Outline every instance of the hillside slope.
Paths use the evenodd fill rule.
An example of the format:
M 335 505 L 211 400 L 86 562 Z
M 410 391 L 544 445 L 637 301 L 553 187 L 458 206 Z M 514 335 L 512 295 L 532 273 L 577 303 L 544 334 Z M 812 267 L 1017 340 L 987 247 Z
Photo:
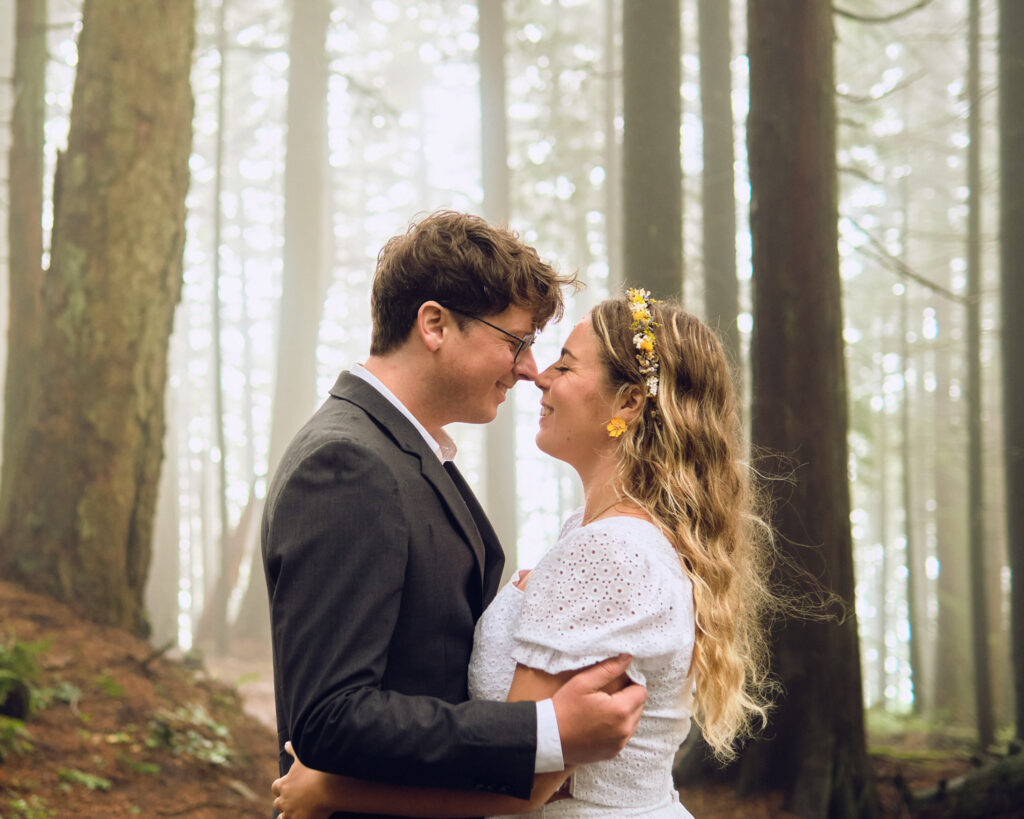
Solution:
M 25 720 L 23 735 L 9 723 L 0 727 L 0 817 L 124 817 L 128 816 L 267 817 L 271 812 L 270 783 L 277 774 L 276 739 L 272 731 L 243 711 L 236 689 L 211 679 L 206 672 L 158 657 L 150 645 L 123 632 L 88 623 L 66 606 L 0 580 L 0 652 L 34 657 L 40 673 L 31 683 L 40 706 Z

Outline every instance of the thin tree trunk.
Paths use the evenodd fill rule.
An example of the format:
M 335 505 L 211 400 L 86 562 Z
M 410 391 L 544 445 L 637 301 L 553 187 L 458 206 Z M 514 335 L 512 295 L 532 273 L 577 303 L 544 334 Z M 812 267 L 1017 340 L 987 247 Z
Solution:
M 292 436 L 308 418 L 316 403 L 316 346 L 326 278 L 324 253 L 325 209 L 323 187 L 326 153 L 326 110 L 327 66 L 325 43 L 330 11 L 328 0 L 297 0 L 294 4 L 290 46 L 289 93 L 287 110 L 288 130 L 286 144 L 284 270 L 276 372 L 268 474 L 273 471 Z
M 1007 537 L 1012 582 L 1011 597 L 1011 621 L 1016 737 L 1024 740 L 1024 502 L 1024 407 L 1024 298 L 1024 106 L 1020 106 L 1019 93 L 1024 84 L 1024 5 L 1017 0 L 999 0 L 999 106 L 1001 181 L 1000 218 L 1001 345 Z
M 838 255 L 833 35 L 830 5 L 822 0 L 751 0 L 748 6 L 750 81 L 748 140 L 752 194 L 751 219 L 754 279 L 754 336 L 752 344 L 752 438 L 755 446 L 790 456 L 798 467 L 793 486 L 770 488 L 778 494 L 774 522 L 778 544 L 788 560 L 846 603 L 845 621 L 785 621 L 772 633 L 774 668 L 786 692 L 773 713 L 766 738 L 747 747 L 739 764 L 739 782 L 744 791 L 782 789 L 790 810 L 807 817 L 871 817 L 879 814 L 865 740 L 854 582 L 847 461 L 847 400 Z
M 75 606 L 99 622 L 144 632 L 143 591 L 150 560 L 153 520 L 165 428 L 164 403 L 169 335 L 180 292 L 193 101 L 189 84 L 195 17 L 193 3 L 122 3 L 111 0 L 85 0 L 67 152 L 59 159 L 54 189 L 54 224 L 43 305 L 45 319 L 35 373 L 43 390 L 18 407 L 24 444 L 4 462 L 16 479 L 5 483 L 0 501 L 0 539 L 4 544 L 2 573 Z
M 877 694 L 876 708 L 882 711 L 886 710 L 886 691 L 889 677 L 886 662 L 888 654 L 887 633 L 889 629 L 888 594 L 892 543 L 889 537 L 889 479 L 888 471 L 889 434 L 886 407 L 886 378 L 884 366 L 880 365 L 880 394 L 882 398 L 882 405 L 876 417 L 876 439 L 874 448 L 876 453 L 877 483 L 876 489 L 878 541 L 882 551 L 878 569 L 876 589 L 876 615 L 875 632 L 877 643 L 876 680 Z M 879 321 L 882 329 L 879 336 L 882 340 L 881 362 L 885 354 L 885 332 L 887 321 Z
M 736 205 L 734 189 L 734 162 L 731 65 L 731 0 L 698 0 L 698 31 L 703 139 L 702 209 L 704 257 L 705 311 L 707 321 L 717 332 L 733 365 L 737 386 L 741 386 L 743 366 L 737 319 L 739 308 L 736 269 Z M 677 785 L 690 785 L 718 780 L 722 776 L 702 735 L 695 728 L 677 759 L 673 774 Z
M 289 49 L 290 59 L 286 149 L 283 284 L 277 340 L 277 358 L 268 461 L 268 475 L 273 473 L 288 442 L 316 407 L 316 350 L 327 275 L 326 242 L 327 222 L 325 181 L 327 177 L 326 114 L 328 65 L 325 48 L 331 8 L 328 0 L 295 0 Z M 269 639 L 269 609 L 259 549 L 253 553 L 249 582 L 234 631 L 240 638 Z
M 909 661 L 913 694 L 912 709 L 915 714 L 921 714 L 924 709 L 925 694 L 923 652 L 925 636 L 924 626 L 923 586 L 925 567 L 924 561 L 920 559 L 921 547 L 916 531 L 917 514 L 913 486 L 911 427 L 911 386 L 907 375 L 911 367 L 908 319 L 909 303 L 911 295 L 910 283 L 905 283 L 900 305 L 900 363 L 903 380 L 903 390 L 900 408 L 900 436 L 901 492 L 904 520 L 906 583 L 907 614 L 909 629 Z M 904 224 L 906 229 L 908 209 L 904 209 Z
M 731 17 L 729 0 L 700 0 L 698 4 L 699 46 L 703 141 L 702 203 L 706 318 L 722 340 L 738 374 L 741 370 L 741 348 L 737 318 L 739 311 L 739 291 L 736 270 L 736 221 L 731 68 Z
M 981 426 L 981 373 L 980 330 L 981 275 L 981 170 L 980 11 L 979 0 L 969 0 L 968 48 L 969 62 L 967 83 L 969 102 L 969 142 L 967 150 L 968 183 L 968 208 L 966 329 L 967 333 L 968 469 L 968 504 L 972 639 L 976 727 L 980 746 L 983 750 L 994 743 L 995 733 L 992 705 L 992 689 L 986 592 L 983 476 Z
M 683 276 L 682 247 L 683 204 L 680 131 L 681 127 L 681 28 L 679 0 L 645 0 L 623 4 L 623 107 L 624 121 L 623 156 L 624 281 L 648 288 L 656 298 L 681 297 Z
M 8 295 L 7 364 L 4 388 L 3 459 L 0 484 L 7 486 L 19 479 L 14 465 L 23 463 L 29 454 L 24 450 L 29 444 L 27 431 L 34 419 L 23 408 L 34 405 L 39 388 L 36 357 L 43 327 L 42 306 L 42 253 L 43 149 L 44 145 L 47 9 L 46 0 L 17 0 L 15 23 L 14 80 L 12 86 L 14 96 L 8 162 Z
M 964 446 L 962 403 L 953 399 L 951 392 L 954 365 L 950 344 L 954 334 L 954 308 L 940 296 L 935 302 L 936 316 L 940 334 L 934 346 L 934 369 L 936 377 L 933 424 L 935 431 L 931 471 L 934 477 L 936 555 L 939 569 L 937 584 L 936 654 L 933 674 L 935 716 L 944 721 L 965 725 L 971 715 L 970 662 L 967 624 L 970 618 L 967 557 L 965 545 L 967 541 L 963 499 L 966 493 L 963 459 Z
M 491 222 L 508 225 L 510 215 L 509 175 L 508 168 L 504 0 L 478 0 L 481 133 L 481 153 L 483 188 L 483 215 Z M 505 576 L 509 576 L 517 567 L 517 544 L 516 411 L 516 396 L 512 393 L 495 420 L 485 430 L 486 457 L 485 461 L 486 479 L 485 509 L 506 553 Z
M 618 130 L 620 74 L 618 64 L 619 45 L 618 38 L 620 30 L 616 0 L 604 0 L 604 47 L 603 60 L 605 76 L 603 118 L 605 176 L 605 210 L 608 264 L 609 269 L 608 282 L 609 292 L 614 294 L 620 291 L 624 280 L 623 263 L 622 160 Z
M 223 191 L 225 134 L 227 127 L 226 117 L 227 71 L 227 42 L 226 19 L 228 0 L 220 0 L 218 15 L 217 45 L 219 57 L 217 104 L 217 130 L 214 166 L 215 170 L 213 213 L 213 274 L 211 298 L 211 346 L 214 402 L 213 423 L 218 454 L 216 487 L 217 501 L 217 535 L 213 543 L 204 544 L 204 548 L 212 548 L 218 558 L 218 572 L 210 593 L 204 602 L 204 614 L 199 631 L 199 638 L 211 638 L 217 655 L 222 656 L 227 652 L 227 608 L 230 591 L 228 584 L 230 557 L 228 548 L 227 455 L 224 410 L 223 362 L 220 282 L 222 273 L 221 258 L 223 213 L 221 204 Z

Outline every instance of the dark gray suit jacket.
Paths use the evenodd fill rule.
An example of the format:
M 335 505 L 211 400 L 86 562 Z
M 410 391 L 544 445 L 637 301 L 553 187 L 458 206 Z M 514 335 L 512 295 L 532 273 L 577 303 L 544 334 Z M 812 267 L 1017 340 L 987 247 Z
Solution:
M 496 592 L 504 560 L 496 535 L 461 476 L 450 476 L 415 427 L 373 387 L 350 373 L 342 373 L 326 402 L 292 440 L 269 486 L 262 525 L 262 548 L 270 601 L 279 743 L 290 739 L 303 763 L 318 769 L 387 782 L 486 790 L 526 797 L 531 789 L 536 747 L 536 710 L 533 703 L 468 702 L 466 677 L 475 622 Z M 292 761 L 282 750 L 282 773 Z

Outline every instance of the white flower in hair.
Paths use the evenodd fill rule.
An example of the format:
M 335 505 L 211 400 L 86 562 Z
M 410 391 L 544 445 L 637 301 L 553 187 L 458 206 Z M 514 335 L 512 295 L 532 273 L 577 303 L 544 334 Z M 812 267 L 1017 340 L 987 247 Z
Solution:
M 627 292 L 632 318 L 631 328 L 634 332 L 633 343 L 638 352 L 636 356 L 641 374 L 646 376 L 647 396 L 656 397 L 659 384 L 659 362 L 655 348 L 656 339 L 654 330 L 657 326 L 650 311 L 650 306 L 653 302 L 650 298 L 650 291 L 631 287 Z

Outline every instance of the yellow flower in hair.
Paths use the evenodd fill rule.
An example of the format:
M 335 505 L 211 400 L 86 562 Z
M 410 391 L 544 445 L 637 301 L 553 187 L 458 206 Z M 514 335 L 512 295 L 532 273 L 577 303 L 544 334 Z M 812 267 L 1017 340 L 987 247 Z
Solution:
M 613 417 L 608 423 L 606 427 L 609 437 L 616 438 L 620 437 L 625 432 L 627 428 L 625 421 L 619 417 Z
M 650 306 L 657 301 L 650 298 L 650 291 L 640 288 L 632 288 L 627 291 L 627 297 L 630 307 L 632 322 L 631 328 L 634 332 L 633 343 L 637 351 L 636 357 L 640 373 L 645 377 L 648 397 L 657 397 L 659 383 L 659 362 L 655 347 L 656 343 L 655 328 L 659 325 L 655 323 Z M 614 434 L 609 427 L 609 435 Z

